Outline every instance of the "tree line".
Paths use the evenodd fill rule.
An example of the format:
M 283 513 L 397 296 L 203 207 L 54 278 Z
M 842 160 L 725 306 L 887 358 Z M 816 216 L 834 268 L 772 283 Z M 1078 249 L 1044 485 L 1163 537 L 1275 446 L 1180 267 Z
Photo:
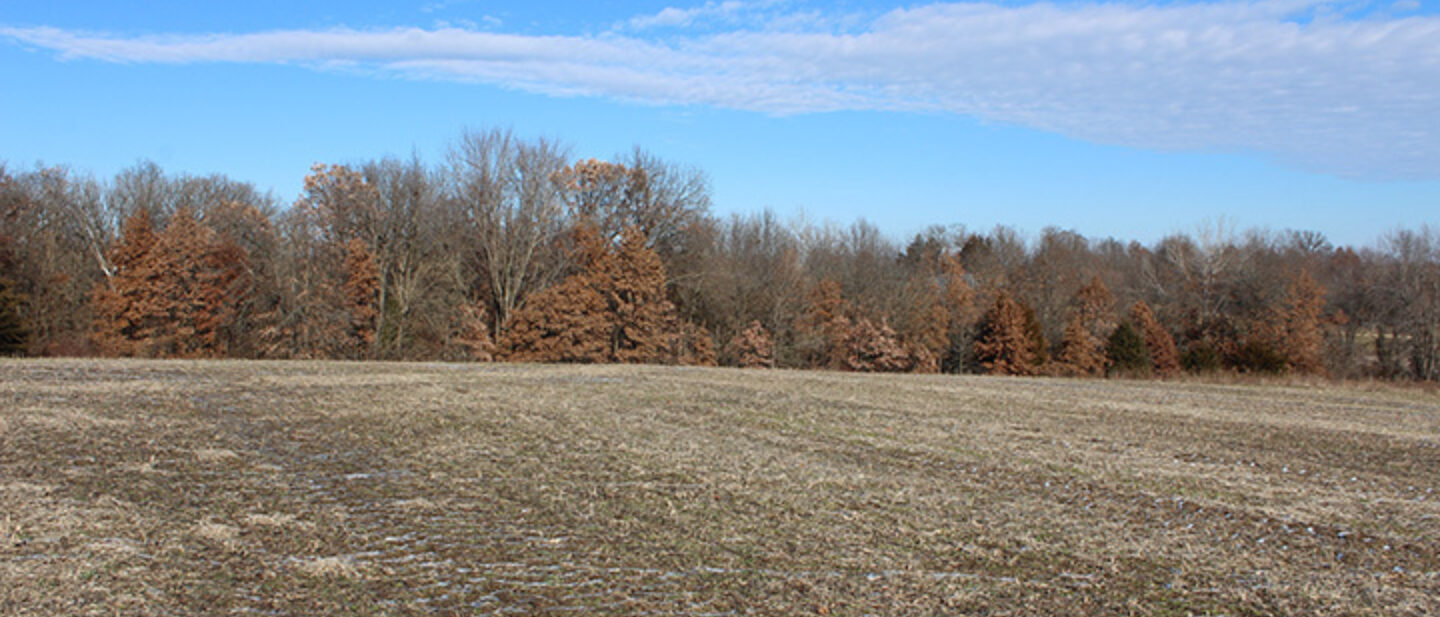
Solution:
M 575 159 L 560 142 L 488 130 L 464 132 L 438 163 L 392 158 L 311 168 L 300 197 L 287 207 L 251 185 L 224 176 L 171 175 L 145 162 L 104 181 L 60 167 L 0 171 L 0 354 L 34 355 L 660 363 L 848 370 L 1090 376 L 1225 371 L 1440 381 L 1440 233 L 1428 226 L 1391 232 L 1369 247 L 1335 246 L 1315 231 L 1238 231 L 1218 222 L 1147 245 L 1047 228 L 1032 240 L 1005 226 L 983 232 L 939 225 L 898 244 L 864 220 L 845 226 L 782 220 L 770 211 L 724 217 L 711 215 L 708 180 L 700 170 L 659 159 L 640 148 L 611 160 Z

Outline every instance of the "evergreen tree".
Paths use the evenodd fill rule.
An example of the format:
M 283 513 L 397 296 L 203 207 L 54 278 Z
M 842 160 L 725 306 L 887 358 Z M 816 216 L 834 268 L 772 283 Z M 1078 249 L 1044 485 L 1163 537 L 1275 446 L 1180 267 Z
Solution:
M 1090 334 L 1098 339 L 1103 337 L 1115 327 L 1113 312 L 1114 296 L 1099 276 L 1095 274 L 1087 284 L 1078 290 L 1072 301 L 1072 312 L 1079 317 Z
M 1151 360 L 1143 337 L 1129 321 L 1120 324 L 1110 336 L 1106 348 L 1106 352 L 1112 372 L 1127 376 L 1144 375 L 1149 373 L 1151 368 Z
M 196 328 L 199 347 L 209 350 L 211 356 L 224 357 L 236 346 L 243 346 L 245 342 L 241 339 L 248 334 L 242 331 L 241 308 L 248 305 L 255 291 L 249 256 L 243 248 L 228 238 L 216 238 L 205 251 L 198 281 L 197 297 L 200 309 L 196 317 Z
M 1033 365 L 1032 372 L 1038 373 L 1042 368 L 1050 362 L 1049 345 L 1044 334 L 1044 329 L 1033 306 L 1020 300 L 1015 300 L 1021 309 L 1025 334 L 1028 341 Z
M 200 278 L 204 267 L 203 258 L 210 244 L 212 233 L 198 222 L 191 211 L 185 210 L 174 214 L 164 230 L 159 234 L 149 260 L 151 286 L 146 291 L 151 294 L 148 335 L 142 342 L 146 355 L 161 357 L 191 357 L 202 355 L 197 327 L 203 312 L 212 309 L 201 302 Z
M 0 356 L 20 355 L 24 353 L 29 336 L 29 330 L 22 318 L 20 310 L 23 297 L 14 290 L 14 286 L 10 279 L 0 277 Z

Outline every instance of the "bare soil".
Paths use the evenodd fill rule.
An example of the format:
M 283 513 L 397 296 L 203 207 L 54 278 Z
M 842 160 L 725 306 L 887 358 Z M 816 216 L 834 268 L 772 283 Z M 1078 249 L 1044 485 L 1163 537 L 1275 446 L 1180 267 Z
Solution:
M 629 615 L 1440 615 L 1440 397 L 1403 389 L 853 374 L 655 367 L 55 360 L 0 362 L 0 615 L 624 614 Z

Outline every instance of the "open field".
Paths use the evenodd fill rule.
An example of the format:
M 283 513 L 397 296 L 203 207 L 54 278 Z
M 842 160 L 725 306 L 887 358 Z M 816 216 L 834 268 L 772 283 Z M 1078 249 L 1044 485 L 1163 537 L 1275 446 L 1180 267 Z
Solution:
M 936 376 L 894 376 L 659 367 L 116 361 L 0 361 L 0 615 L 347 614 L 568 614 L 1407 615 L 1440 614 L 1440 397 L 1418 391 Z

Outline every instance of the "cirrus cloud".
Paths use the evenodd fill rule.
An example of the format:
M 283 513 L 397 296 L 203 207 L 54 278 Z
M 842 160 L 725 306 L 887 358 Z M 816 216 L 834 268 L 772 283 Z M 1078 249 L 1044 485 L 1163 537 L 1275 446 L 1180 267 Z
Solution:
M 1096 142 L 1154 149 L 1257 152 L 1320 172 L 1370 179 L 1440 179 L 1440 18 L 1426 16 L 1346 18 L 1322 3 L 1304 0 L 1148 5 L 1105 3 L 1003 5 L 983 3 L 945 3 L 891 11 L 839 31 L 795 26 L 794 16 L 777 13 L 768 17 L 789 27 L 750 26 L 688 34 L 683 28 L 700 15 L 740 9 L 734 1 L 637 17 L 630 31 L 583 36 L 533 36 L 461 29 L 307 30 L 189 35 L 122 36 L 39 27 L 2 27 L 0 35 L 23 45 L 50 50 L 67 60 L 90 59 L 123 63 L 277 63 L 358 69 L 402 77 L 482 83 L 552 95 L 608 97 L 660 105 L 703 105 L 778 114 L 855 110 L 952 113 L 991 122 L 1029 127 Z M 639 30 L 668 25 L 665 37 L 647 37 Z

